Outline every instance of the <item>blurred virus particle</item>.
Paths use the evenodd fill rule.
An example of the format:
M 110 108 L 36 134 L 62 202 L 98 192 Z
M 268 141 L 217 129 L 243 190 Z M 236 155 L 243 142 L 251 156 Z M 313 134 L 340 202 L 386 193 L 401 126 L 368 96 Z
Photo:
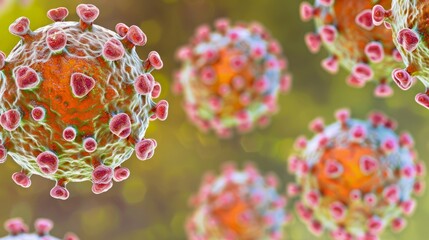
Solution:
M 299 150 L 299 155 L 289 158 L 289 170 L 296 175 L 297 183 L 289 185 L 288 190 L 290 195 L 300 194 L 300 200 L 296 205 L 297 213 L 315 235 L 321 235 L 324 230 L 328 231 L 333 239 L 377 239 L 387 225 L 391 225 L 394 232 L 404 229 L 406 222 L 404 216 L 412 214 L 416 204 L 412 197 L 412 193 L 420 194 L 424 187 L 423 183 L 424 167 L 423 162 L 416 162 L 416 154 L 411 136 L 406 132 L 399 136 L 394 132 L 395 122 L 378 112 L 370 115 L 369 120 L 365 121 L 350 118 L 349 110 L 341 110 L 336 113 L 337 122 L 325 127 L 322 119 L 318 118 L 311 123 L 309 128 L 317 134 L 307 142 L 303 136 L 297 139 L 296 146 Z
M 5 229 L 9 232 L 10 235 L 2 238 L 0 236 L 0 240 L 59 240 L 58 238 L 50 236 L 49 232 L 53 227 L 53 221 L 46 219 L 37 219 L 34 225 L 35 229 L 35 233 L 30 233 L 27 225 L 20 218 L 10 219 L 10 220 L 6 221 L 5 225 Z M 77 236 L 71 233 L 67 233 L 63 239 L 66 240 L 80 240 Z
M 9 6 L 12 1 L 13 0 L 0 0 L 0 13 L 1 13 Z
M 216 31 L 211 31 L 209 27 L 205 25 L 198 28 L 195 35 L 187 46 L 181 48 L 177 55 L 182 64 L 181 70 L 176 73 L 174 90 L 179 93 L 183 92 L 185 100 L 185 109 L 191 121 L 204 131 L 212 129 L 221 137 L 230 137 L 236 128 L 240 132 L 248 132 L 257 124 L 264 126 L 268 124 L 270 117 L 277 111 L 277 100 L 279 92 L 288 90 L 291 83 L 291 75 L 283 74 L 287 67 L 287 62 L 282 56 L 282 48 L 259 23 L 246 24 L 242 23 L 231 26 L 228 20 L 222 19 L 216 22 Z
M 379 25 L 383 23 L 391 27 L 393 34 L 393 40 L 398 49 L 403 57 L 406 68 L 402 69 L 398 68 L 392 71 L 392 75 L 397 85 L 403 90 L 407 90 L 412 86 L 416 79 L 420 80 L 424 85 L 427 90 L 423 93 L 416 94 L 415 101 L 429 110 L 429 51 L 429 24 L 428 20 L 429 8 L 429 2 L 425 0 L 417 0 L 413 1 L 405 0 L 393 0 L 391 9 L 386 11 L 383 5 L 376 5 L 373 9 L 373 21 L 375 25 Z
M 27 6 L 31 4 L 33 0 L 0 0 L 0 16 L 7 8 L 14 3 L 16 3 L 20 6 Z
M 282 229 L 289 217 L 285 213 L 286 198 L 277 193 L 277 178 L 272 174 L 265 177 L 261 176 L 259 172 L 252 165 L 248 164 L 243 171 L 237 171 L 233 165 L 225 165 L 223 172 L 220 176 L 216 177 L 211 174 L 207 174 L 204 179 L 198 194 L 191 199 L 191 204 L 195 208 L 193 213 L 187 224 L 187 231 L 189 239 L 196 240 L 204 239 L 208 240 L 223 239 L 233 240 L 236 239 L 248 240 L 259 239 L 282 239 L 283 231 Z
M 146 45 L 146 35 L 136 26 L 129 27 L 121 23 L 116 26 L 116 33 L 92 23 L 99 16 L 99 10 L 93 5 L 80 4 L 76 9 L 81 22 L 67 22 L 63 21 L 68 14 L 67 8 L 50 9 L 47 16 L 56 22 L 32 32 L 29 28 L 30 22 L 25 16 L 18 19 L 9 27 L 10 32 L 23 38 L 7 58 L 0 52 L 0 118 L 1 132 L 0 161 L 4 162 L 8 153 L 23 169 L 12 175 L 13 180 L 22 187 L 30 187 L 30 176 L 34 174 L 56 181 L 56 185 L 51 191 L 51 196 L 60 199 L 68 199 L 69 193 L 65 184 L 72 182 L 92 181 L 92 191 L 97 194 L 107 191 L 112 187 L 112 180 L 121 181 L 129 177 L 129 169 L 120 166 L 123 162 L 130 158 L 135 150 L 138 159 L 143 160 L 151 158 L 157 145 L 155 140 L 144 138 L 150 119 L 166 120 L 168 104 L 165 100 L 153 102 L 160 94 L 160 84 L 156 82 L 151 74 L 153 69 L 160 69 L 163 64 L 157 52 L 150 52 L 148 58 L 143 61 L 137 55 L 135 47 Z
M 362 87 L 369 81 L 376 81 L 377 85 L 374 92 L 375 96 L 380 97 L 387 97 L 393 94 L 393 90 L 390 86 L 391 78 L 391 71 L 395 68 L 403 66 L 401 56 L 392 41 L 391 32 L 387 29 L 383 27 L 375 27 L 372 22 L 371 8 L 375 5 L 375 2 L 384 6 L 390 6 L 391 0 L 385 0 L 376 1 L 368 0 L 354 1 L 346 0 L 316 0 L 315 7 L 306 2 L 301 3 L 301 17 L 303 21 L 308 21 L 314 19 L 317 30 L 316 33 L 310 33 L 305 36 L 306 43 L 310 51 L 314 53 L 318 52 L 323 42 L 323 44 L 331 56 L 323 60 L 321 64 L 324 69 L 333 74 L 339 70 L 339 64 L 351 72 L 346 81 L 350 86 L 357 87 Z

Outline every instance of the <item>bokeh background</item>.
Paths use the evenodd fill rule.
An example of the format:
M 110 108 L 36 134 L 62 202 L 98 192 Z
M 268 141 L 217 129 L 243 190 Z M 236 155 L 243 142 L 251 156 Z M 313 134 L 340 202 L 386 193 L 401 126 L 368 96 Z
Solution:
M 131 176 L 127 181 L 115 184 L 109 192 L 99 195 L 92 194 L 90 183 L 68 184 L 72 196 L 66 201 L 55 200 L 48 195 L 54 183 L 36 176 L 32 178 L 33 184 L 29 189 L 23 189 L 14 184 L 9 176 L 20 168 L 10 159 L 0 167 L 0 221 L 19 216 L 29 222 L 38 217 L 46 217 L 55 221 L 54 235 L 60 236 L 68 230 L 76 233 L 84 240 L 165 240 L 187 239 L 183 225 L 191 209 L 188 204 L 188 197 L 197 191 L 203 173 L 210 170 L 219 170 L 223 162 L 234 161 L 240 166 L 251 160 L 264 172 L 275 172 L 281 180 L 281 192 L 285 189 L 286 183 L 294 180 L 286 171 L 286 158 L 291 153 L 294 140 L 298 135 L 311 133 L 307 130 L 308 122 L 318 116 L 324 116 L 328 123 L 334 120 L 333 113 L 338 108 L 349 107 L 355 117 L 365 118 L 369 112 L 375 109 L 381 110 L 399 122 L 399 130 L 409 130 L 414 136 L 420 158 L 427 162 L 429 158 L 429 112 L 414 102 L 414 95 L 424 87 L 419 84 L 408 92 L 401 91 L 394 85 L 395 95 L 388 99 L 374 99 L 372 92 L 374 86 L 370 84 L 361 90 L 348 87 L 344 80 L 347 74 L 344 70 L 333 77 L 320 68 L 320 60 L 328 55 L 325 51 L 315 55 L 310 54 L 303 41 L 304 33 L 314 29 L 313 24 L 299 21 L 299 0 L 90 0 L 86 1 L 68 0 L 34 0 L 26 5 L 20 0 L 5 0 L 11 2 L 8 7 L 0 10 L 0 49 L 8 53 L 20 39 L 7 33 L 9 24 L 19 16 L 29 16 L 33 30 L 49 23 L 46 13 L 50 8 L 64 6 L 70 9 L 69 20 L 78 20 L 74 9 L 78 3 L 94 3 L 100 8 L 101 13 L 96 23 L 113 30 L 117 22 L 139 25 L 147 34 L 149 41 L 146 47 L 137 49 L 141 56 L 145 56 L 152 50 L 159 51 L 166 67 L 154 74 L 163 87 L 162 97 L 170 101 L 170 115 L 166 122 L 152 122 L 146 134 L 159 142 L 155 156 L 150 161 L 142 162 L 133 157 L 123 164 L 131 170 Z M 227 17 L 232 20 L 261 21 L 282 44 L 294 77 L 293 91 L 280 97 L 280 110 L 267 128 L 226 140 L 220 140 L 213 134 L 200 133 L 189 123 L 181 107 L 182 100 L 171 93 L 172 72 L 179 66 L 174 57 L 176 49 L 187 42 L 197 26 L 204 23 L 211 23 L 219 17 Z M 409 219 L 407 228 L 401 234 L 393 234 L 388 231 L 382 235 L 382 239 L 427 239 L 427 219 L 429 212 L 429 200 L 427 194 L 419 198 L 417 212 Z M 315 239 L 296 218 L 285 230 L 286 239 L 300 240 Z M 0 236 L 7 233 L 0 229 Z

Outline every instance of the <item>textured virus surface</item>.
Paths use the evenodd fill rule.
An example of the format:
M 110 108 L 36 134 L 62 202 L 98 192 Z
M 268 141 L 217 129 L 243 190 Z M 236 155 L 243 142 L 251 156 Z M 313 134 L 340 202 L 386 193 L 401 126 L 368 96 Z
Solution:
M 243 240 L 276 239 L 282 239 L 282 228 L 287 219 L 284 208 L 287 200 L 276 192 L 277 180 L 274 175 L 269 175 L 265 178 L 259 174 L 257 170 L 251 165 L 246 166 L 243 171 L 237 171 L 231 164 L 224 167 L 223 174 L 215 178 L 212 174 L 207 174 L 197 195 L 193 197 L 191 204 L 196 208 L 188 221 L 187 228 L 189 239 L 196 240 L 205 239 L 209 240 L 222 239 L 226 239 L 230 240 L 237 239 Z
M 121 23 L 116 26 L 116 33 L 92 23 L 100 13 L 94 5 L 81 5 L 77 6 L 77 13 L 80 18 L 80 22 L 67 22 L 63 21 L 68 14 L 67 8 L 59 8 L 48 11 L 48 17 L 56 22 L 34 31 L 29 30 L 30 21 L 24 17 L 17 19 L 9 28 L 11 33 L 22 38 L 7 58 L 0 52 L 0 119 L 1 131 L 0 160 L 5 162 L 7 154 L 22 167 L 22 171 L 13 174 L 12 179 L 21 187 L 30 187 L 30 176 L 34 174 L 56 181 L 56 185 L 51 191 L 51 196 L 60 199 L 67 199 L 69 194 L 65 186 L 69 182 L 93 181 L 93 193 L 101 193 L 111 188 L 112 180 L 119 181 L 126 179 L 129 175 L 129 169 L 119 166 L 135 152 L 140 160 L 149 159 L 153 154 L 157 141 L 150 139 L 143 139 L 150 119 L 164 120 L 167 115 L 168 103 L 163 100 L 155 104 L 152 99 L 160 95 L 160 86 L 150 73 L 153 69 L 161 69 L 162 62 L 157 52 L 150 52 L 148 58 L 142 62 L 136 53 L 135 46 L 143 46 L 146 42 L 146 35 L 136 26 L 129 27 Z
M 59 240 L 59 238 L 53 237 L 49 235 L 49 231 L 53 228 L 53 222 L 47 219 L 37 219 L 34 225 L 35 229 L 35 233 L 29 233 L 29 230 L 25 223 L 21 219 L 17 218 L 8 220 L 5 224 L 5 229 L 9 232 L 9 236 L 4 237 L 0 238 L 0 240 Z M 64 236 L 63 240 L 80 240 L 77 236 L 71 233 L 69 233 Z
M 404 90 L 408 90 L 417 79 L 423 83 L 426 89 L 424 93 L 417 94 L 415 100 L 421 105 L 429 109 L 429 31 L 429 24 L 428 20 L 429 8 L 429 2 L 425 0 L 393 0 L 391 10 L 384 10 L 385 6 L 379 5 L 374 6 L 373 11 L 373 18 L 374 24 L 378 25 L 382 24 L 384 20 L 387 25 L 391 27 L 393 34 L 393 40 L 401 54 L 406 67 L 405 69 L 395 69 L 392 73 L 393 78 L 399 87 Z
M 390 7 L 391 0 L 374 1 L 370 0 L 351 1 L 349 0 L 315 0 L 315 7 L 306 2 L 301 4 L 301 17 L 304 21 L 308 21 L 314 18 L 317 30 L 316 33 L 310 33 L 306 35 L 305 40 L 311 52 L 318 52 L 322 44 L 326 47 L 331 56 L 322 61 L 322 65 L 329 73 L 337 73 L 340 64 L 351 73 L 347 78 L 347 83 L 352 86 L 357 87 L 363 87 L 367 81 L 375 81 L 377 84 L 374 94 L 379 97 L 385 97 L 390 96 L 393 92 L 390 86 L 391 78 L 391 71 L 395 68 L 403 66 L 401 56 L 392 41 L 390 31 L 383 27 L 375 27 L 372 22 L 371 9 L 375 2 L 386 7 Z
M 223 19 L 216 22 L 216 31 L 211 32 L 209 26 L 201 26 L 189 44 L 179 50 L 178 57 L 182 63 L 182 68 L 176 75 L 176 81 L 175 90 L 183 93 L 185 100 L 185 109 L 191 121 L 203 130 L 213 129 L 220 137 L 229 137 L 235 128 L 242 132 L 251 130 L 255 124 L 267 125 L 270 117 L 277 110 L 277 98 L 280 90 L 288 90 L 291 79 L 290 75 L 282 75 L 287 66 L 286 60 L 282 58 L 282 51 L 280 46 L 266 31 L 262 26 L 256 23 L 250 24 L 238 24 L 231 27 L 228 21 Z
M 406 222 L 403 217 L 412 213 L 416 204 L 412 197 L 412 193 L 421 193 L 424 187 L 423 183 L 424 165 L 415 161 L 416 156 L 411 135 L 404 133 L 398 137 L 394 130 L 396 124 L 381 113 L 374 113 L 365 121 L 350 118 L 349 110 L 341 110 L 337 112 L 337 123 L 324 127 L 323 120 L 319 118 L 310 123 L 310 127 L 316 134 L 308 143 L 303 136 L 296 141 L 296 146 L 299 150 L 299 155 L 290 157 L 289 164 L 290 171 L 296 175 L 297 183 L 289 185 L 289 194 L 294 195 L 300 194 L 301 198 L 296 205 L 297 213 L 315 235 L 320 235 L 325 230 L 329 232 L 332 238 L 340 240 L 365 239 L 376 239 L 389 224 L 394 231 L 399 231 L 405 227 Z

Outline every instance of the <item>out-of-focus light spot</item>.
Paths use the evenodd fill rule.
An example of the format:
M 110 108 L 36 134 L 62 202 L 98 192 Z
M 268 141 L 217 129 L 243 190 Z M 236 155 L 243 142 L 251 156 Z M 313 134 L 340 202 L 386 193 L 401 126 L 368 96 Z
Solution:
M 148 44 L 156 44 L 158 43 L 160 39 L 162 34 L 162 30 L 160 24 L 155 20 L 146 20 L 140 24 L 140 28 L 147 34 L 148 34 L 149 41 Z
M 216 145 L 219 141 L 219 140 L 210 136 L 208 136 L 203 133 L 198 133 L 198 137 L 200 144 L 202 144 L 204 146 L 211 146 Z
M 293 146 L 294 140 L 295 139 L 289 138 L 279 141 L 277 141 L 272 147 L 272 151 L 273 157 L 280 159 L 285 159 L 286 156 L 290 154 L 291 146 Z M 288 151 L 285 151 L 286 150 Z
M 249 137 L 245 136 L 247 137 L 241 137 L 240 143 L 244 151 L 249 153 L 256 152 L 260 151 L 262 146 L 263 140 L 264 140 L 262 136 L 254 137 Z
M 11 216 L 18 216 L 24 219 L 33 219 L 34 217 L 34 213 L 32 208 L 28 203 L 20 202 L 18 203 L 16 203 L 11 210 L 10 215 Z
M 103 232 L 110 231 L 114 230 L 116 225 L 117 227 L 119 223 L 119 218 L 118 209 L 112 206 L 108 205 L 103 205 L 105 206 L 94 207 L 81 212 L 81 227 L 83 236 L 87 236 L 91 239 L 94 239 L 94 236 L 100 236 Z
M 186 220 L 187 216 L 187 213 L 185 212 L 177 212 L 173 218 L 172 218 L 170 226 L 172 231 L 173 231 L 174 235 L 181 235 L 183 231 L 183 224 Z
M 122 195 L 127 204 L 134 204 L 141 203 L 144 199 L 146 195 L 147 188 L 145 184 L 142 179 L 138 178 L 125 182 L 122 190 Z

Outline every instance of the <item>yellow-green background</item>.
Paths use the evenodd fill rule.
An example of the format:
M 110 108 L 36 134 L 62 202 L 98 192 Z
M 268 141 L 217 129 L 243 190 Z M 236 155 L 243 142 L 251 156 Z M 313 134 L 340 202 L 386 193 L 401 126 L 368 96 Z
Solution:
M 414 135 L 419 155 L 425 161 L 429 156 L 429 111 L 418 106 L 414 101 L 414 94 L 424 89 L 419 83 L 407 93 L 394 86 L 395 96 L 386 100 L 373 98 L 373 84 L 361 89 L 354 89 L 347 86 L 344 81 L 347 73 L 343 71 L 333 77 L 321 69 L 319 61 L 328 55 L 325 51 L 316 55 L 310 54 L 303 41 L 304 33 L 313 29 L 313 24 L 299 21 L 299 0 L 99 0 L 95 1 L 57 0 L 34 0 L 33 4 L 25 8 L 15 4 L 0 15 L 0 48 L 8 54 L 19 39 L 8 33 L 8 26 L 14 19 L 23 15 L 31 18 L 31 27 L 35 29 L 49 23 L 45 13 L 49 8 L 65 6 L 70 8 L 69 20 L 77 20 L 75 9 L 76 5 L 83 2 L 96 4 L 102 11 L 96 23 L 111 29 L 119 22 L 139 25 L 147 34 L 149 41 L 146 47 L 138 49 L 143 59 L 151 50 L 159 51 L 166 67 L 156 73 L 157 80 L 161 82 L 163 89 L 162 97 L 170 101 L 170 115 L 166 122 L 151 122 L 147 135 L 159 141 L 155 156 L 150 161 L 142 162 L 133 157 L 123 164 L 131 170 L 131 176 L 127 181 L 115 184 L 109 192 L 101 195 L 93 195 L 90 183 L 68 184 L 72 196 L 66 201 L 53 200 L 48 193 L 54 183 L 36 176 L 32 178 L 33 184 L 29 189 L 22 189 L 12 182 L 10 175 L 20 168 L 10 159 L 0 167 L 0 222 L 12 217 L 22 216 L 27 222 L 39 217 L 46 217 L 55 221 L 54 235 L 60 236 L 68 230 L 75 232 L 83 239 L 124 240 L 144 240 L 185 239 L 184 222 L 190 210 L 187 200 L 192 193 L 197 191 L 201 177 L 207 170 L 218 170 L 225 161 L 234 161 L 240 164 L 249 160 L 255 162 L 263 172 L 274 171 L 280 178 L 282 192 L 287 181 L 294 180 L 285 172 L 285 160 L 291 152 L 291 147 L 296 136 L 309 133 L 307 123 L 317 116 L 324 116 L 328 122 L 334 121 L 332 114 L 337 108 L 350 107 L 355 117 L 366 117 L 368 112 L 374 109 L 382 110 L 400 123 L 400 130 L 408 130 Z M 261 21 L 282 44 L 294 77 L 292 93 L 280 97 L 280 110 L 268 128 L 227 140 L 220 140 L 212 134 L 199 133 L 187 120 L 181 107 L 181 98 L 173 96 L 170 90 L 172 73 L 178 66 L 174 58 L 175 49 L 186 43 L 196 26 L 204 23 L 212 23 L 217 17 L 228 17 L 233 20 Z M 419 199 L 416 214 L 409 219 L 408 226 L 401 234 L 385 233 L 381 239 L 427 239 L 427 222 L 429 207 L 429 200 L 425 195 Z M 285 229 L 288 239 L 316 239 L 296 220 Z M 7 233 L 0 229 L 0 236 Z

